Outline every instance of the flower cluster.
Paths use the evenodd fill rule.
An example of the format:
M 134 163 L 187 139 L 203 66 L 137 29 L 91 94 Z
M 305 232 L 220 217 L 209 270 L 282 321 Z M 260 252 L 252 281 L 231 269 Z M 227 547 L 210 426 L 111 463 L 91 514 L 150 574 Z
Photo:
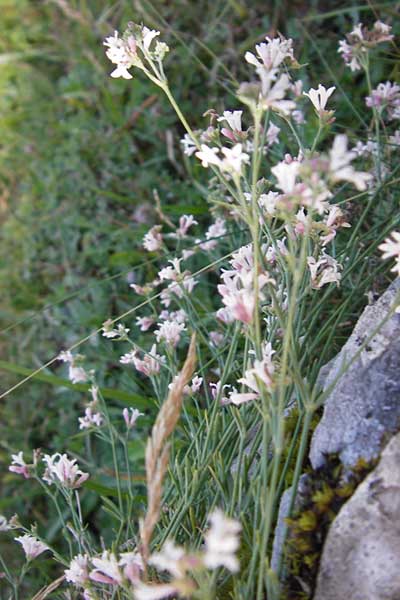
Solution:
M 88 478 L 90 474 L 82 472 L 76 463 L 76 459 L 69 459 L 67 454 L 56 453 L 53 455 L 44 455 L 43 461 L 46 465 L 46 469 L 42 479 L 50 485 L 57 484 L 69 489 L 75 489 L 80 487 Z
M 218 290 L 222 298 L 222 302 L 226 306 L 227 310 L 218 312 L 217 316 L 226 322 L 238 320 L 249 325 L 253 320 L 256 307 L 256 299 L 255 282 L 259 291 L 268 283 L 274 283 L 274 281 L 266 272 L 260 273 L 255 277 L 253 266 L 254 262 L 253 249 L 251 244 L 241 248 L 235 253 L 230 261 L 232 269 L 223 271 L 221 275 L 222 283 L 218 285 Z M 262 293 L 258 293 L 258 298 L 263 299 Z
M 372 90 L 371 95 L 366 97 L 366 104 L 368 107 L 377 109 L 381 115 L 386 111 L 389 120 L 400 119 L 400 85 L 388 81 L 387 82 L 379 84 L 376 89 Z
M 369 50 L 379 44 L 393 39 L 390 26 L 380 21 L 376 21 L 371 30 L 359 23 L 355 27 L 347 36 L 347 40 L 340 40 L 338 52 L 342 54 L 345 64 L 348 65 L 353 72 L 361 69 L 364 63 Z
M 132 24 L 127 30 L 121 38 L 116 30 L 113 36 L 107 37 L 104 42 L 107 58 L 116 66 L 115 70 L 111 73 L 111 77 L 118 78 L 131 79 L 132 76 L 129 70 L 133 67 L 143 70 L 154 82 L 159 84 L 163 81 L 159 71 L 155 78 L 151 71 L 156 65 L 160 66 L 165 55 L 169 49 L 165 43 L 158 41 L 153 42 L 154 39 L 160 35 L 159 31 L 149 29 L 145 26 L 140 26 Z
M 239 534 L 241 527 L 237 521 L 227 518 L 221 510 L 217 509 L 209 516 L 210 527 L 205 536 L 205 550 L 195 553 L 187 553 L 185 549 L 168 540 L 159 552 L 153 553 L 148 560 L 149 564 L 160 572 L 167 572 L 171 578 L 170 583 L 161 584 L 142 582 L 142 574 L 144 569 L 143 560 L 137 551 L 124 552 L 118 555 L 105 549 L 100 556 L 91 557 L 86 554 L 79 554 L 73 558 L 65 572 L 65 579 L 76 587 L 89 592 L 93 584 L 121 587 L 133 587 L 135 600 L 154 600 L 166 598 L 174 594 L 180 597 L 190 597 L 198 589 L 195 582 L 188 573 L 208 569 L 215 569 L 222 566 L 233 572 L 237 572 L 239 568 L 239 563 L 235 554 L 239 546 Z

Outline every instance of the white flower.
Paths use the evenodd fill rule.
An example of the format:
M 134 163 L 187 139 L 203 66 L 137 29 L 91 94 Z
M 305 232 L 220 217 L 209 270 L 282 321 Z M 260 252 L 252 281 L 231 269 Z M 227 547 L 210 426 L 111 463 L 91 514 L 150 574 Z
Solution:
M 262 350 L 262 360 L 257 359 L 255 360 L 252 368 L 246 370 L 243 378 L 239 379 L 238 382 L 249 388 L 252 392 L 239 393 L 235 390 L 229 394 L 229 403 L 237 405 L 259 398 L 263 391 L 263 387 L 268 391 L 272 390 L 273 382 L 273 376 L 275 368 L 272 358 L 275 352 L 270 343 L 264 343 Z
M 297 161 L 293 161 L 289 163 L 282 161 L 275 166 L 271 168 L 271 171 L 278 181 L 277 187 L 287 194 L 293 193 L 295 188 L 296 183 L 296 179 L 299 173 L 300 167 L 300 163 Z
M 342 269 L 341 265 L 332 257 L 324 253 L 320 257 L 317 262 L 314 257 L 308 257 L 307 262 L 311 275 L 311 284 L 314 289 L 319 289 L 329 283 L 335 283 L 339 285 L 341 278 L 340 270 Z
M 144 49 L 147 51 L 149 51 L 150 46 L 153 39 L 161 34 L 160 33 L 160 32 L 156 30 L 151 30 L 145 26 L 144 26 L 142 30 L 142 37 Z
M 184 323 L 178 323 L 174 321 L 166 321 L 157 325 L 160 327 L 155 332 L 157 342 L 160 342 L 162 339 L 167 344 L 173 347 L 175 347 L 179 341 L 182 331 L 186 330 Z
M 165 543 L 162 549 L 159 553 L 153 553 L 149 559 L 149 563 L 160 571 L 168 571 L 173 577 L 180 578 L 184 578 L 186 569 L 182 561 L 185 556 L 185 552 L 183 548 L 174 544 L 175 543 L 169 540 L 165 542 Z
M 202 166 L 206 168 L 212 165 L 220 166 L 221 160 L 217 155 L 220 150 L 216 147 L 210 147 L 202 143 L 200 150 L 196 152 L 195 156 L 201 160 Z
M 29 561 L 34 559 L 47 550 L 49 550 L 48 546 L 36 538 L 28 534 L 15 538 L 15 541 L 21 544 L 25 553 L 27 560 Z
M 209 519 L 211 526 L 205 536 L 205 546 L 204 563 L 208 568 L 213 569 L 223 566 L 234 573 L 239 572 L 239 562 L 235 554 L 238 549 L 240 544 L 239 537 L 239 533 L 241 529 L 241 525 L 235 520 L 225 517 L 221 509 L 217 509 L 210 515 Z
M 208 251 L 216 247 L 218 243 L 216 239 L 223 236 L 227 233 L 225 220 L 221 218 L 217 218 L 215 222 L 209 227 L 206 233 L 206 241 L 199 244 L 200 248 L 204 250 Z
M 242 144 L 238 143 L 231 148 L 223 147 L 221 150 L 224 157 L 220 165 L 221 170 L 229 173 L 234 174 L 240 175 L 242 171 L 244 165 L 249 163 L 251 157 L 246 153 L 242 151 Z
M 90 376 L 80 364 L 80 363 L 84 358 L 82 355 L 78 354 L 74 356 L 70 351 L 64 351 L 59 354 L 57 358 L 63 362 L 69 363 L 69 371 L 68 375 L 70 380 L 73 384 L 79 383 L 83 383 L 89 380 Z
M 158 250 L 162 247 L 163 238 L 160 232 L 162 227 L 157 225 L 151 228 L 145 235 L 143 239 L 143 246 L 147 251 L 152 252 Z
M 148 585 L 143 583 L 137 583 L 134 589 L 134 600 L 162 600 L 166 598 L 169 598 L 173 595 L 179 593 L 179 591 L 175 585 L 171 584 Z
M 289 115 L 291 111 L 295 109 L 296 105 L 294 101 L 285 99 L 286 92 L 290 89 L 291 85 L 289 77 L 286 73 L 281 74 L 277 80 L 275 80 L 276 75 L 273 71 L 269 72 L 262 70 L 260 70 L 259 74 L 261 82 L 261 90 L 260 101 L 264 110 L 271 109 L 284 114 L 285 115 Z
M 125 421 L 127 428 L 129 429 L 134 426 L 137 420 L 141 415 L 142 417 L 144 413 L 142 413 L 137 409 L 132 408 L 128 409 L 129 408 L 124 408 L 123 411 L 123 417 Z M 129 413 L 130 410 L 130 415 Z
M 109 60 L 113 63 L 117 65 L 116 69 L 111 73 L 111 77 L 116 78 L 121 77 L 125 79 L 132 79 L 132 75 L 129 73 L 128 69 L 132 67 L 133 63 L 133 58 L 130 54 L 127 46 L 123 39 L 119 38 L 119 34 L 116 30 L 113 36 L 107 37 L 104 42 L 104 45 L 108 47 L 106 54 Z
M 275 69 L 281 65 L 283 61 L 287 58 L 294 60 L 292 47 L 293 41 L 292 39 L 277 38 L 272 39 L 266 36 L 267 43 L 262 43 L 256 46 L 256 51 L 258 58 L 250 52 L 246 52 L 245 56 L 245 60 L 249 63 L 258 68 L 264 68 L 268 70 Z
M 242 132 L 242 126 L 241 120 L 243 111 L 239 110 L 234 111 L 224 111 L 222 116 L 217 119 L 218 122 L 226 121 L 232 130 Z
M 57 482 L 66 487 L 71 489 L 75 489 L 81 486 L 88 478 L 89 474 L 82 472 L 76 463 L 76 459 L 69 459 L 66 454 L 55 453 L 53 456 L 47 455 L 43 456 L 43 461 L 47 466 L 43 479 L 45 481 L 50 485 Z
M 183 147 L 183 151 L 185 155 L 189 156 L 193 155 L 197 148 L 196 142 L 193 139 L 187 132 L 182 139 L 180 141 Z
M 400 276 L 400 232 L 393 231 L 390 235 L 391 237 L 386 238 L 382 244 L 378 247 L 382 253 L 382 259 L 395 258 L 395 266 L 390 271 L 395 272 Z
M 347 150 L 347 145 L 348 141 L 346 135 L 341 134 L 336 136 L 331 150 L 329 154 L 330 160 L 330 174 L 334 182 L 343 181 L 347 181 L 351 183 L 360 191 L 365 191 L 367 184 L 373 177 L 370 173 L 356 171 L 352 165 L 350 164 L 355 157 L 355 153 Z
M 276 207 L 279 196 L 278 192 L 271 191 L 266 194 L 261 194 L 258 200 L 258 204 L 261 209 L 271 216 L 275 215 L 276 211 Z
M 112 553 L 108 551 L 104 551 L 100 557 L 92 558 L 92 562 L 95 568 L 95 569 L 91 571 L 89 575 L 90 579 L 97 582 L 115 585 L 120 585 L 123 581 L 123 575 L 119 568 L 119 564 L 116 556 Z
M 70 564 L 69 568 L 64 571 L 66 581 L 70 582 L 77 586 L 84 586 L 88 583 L 89 579 L 89 573 L 88 569 L 89 563 L 89 559 L 87 555 L 79 554 L 73 558 Z
M 118 324 L 117 328 L 114 328 L 113 325 L 114 322 L 110 319 L 103 323 L 103 331 L 102 335 L 109 339 L 117 338 L 121 340 L 125 340 L 130 330 L 120 323 Z
M 311 88 L 308 92 L 303 92 L 304 95 L 308 97 L 311 101 L 317 113 L 319 114 L 325 110 L 326 105 L 329 98 L 336 89 L 334 86 L 327 89 L 319 83 L 318 89 Z

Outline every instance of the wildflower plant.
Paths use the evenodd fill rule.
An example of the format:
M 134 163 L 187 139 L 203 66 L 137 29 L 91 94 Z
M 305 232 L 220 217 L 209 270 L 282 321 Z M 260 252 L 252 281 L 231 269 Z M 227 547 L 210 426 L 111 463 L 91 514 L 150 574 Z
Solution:
M 308 442 L 311 421 L 325 398 L 316 382 L 318 345 L 310 336 L 318 317 L 318 304 L 335 295 L 351 273 L 342 239 L 358 226 L 350 206 L 361 200 L 369 207 L 384 184 L 393 149 L 381 145 L 382 120 L 388 128 L 400 117 L 397 85 L 388 83 L 371 90 L 365 104 L 372 109 L 372 126 L 367 133 L 373 143 L 368 170 L 360 165 L 361 148 L 352 148 L 349 136 L 335 130 L 336 85 L 312 87 L 305 93 L 299 75 L 304 71 L 296 58 L 293 40 L 269 36 L 244 56 L 249 78 L 238 86 L 235 107 L 209 112 L 210 124 L 202 130 L 192 129 L 171 91 L 167 73 L 168 47 L 158 31 L 131 22 L 124 33 L 105 38 L 106 55 L 113 65 L 112 77 L 135 81 L 135 76 L 145 76 L 165 94 L 185 130 L 181 148 L 201 180 L 209 173 L 206 193 L 213 219 L 206 227 L 191 214 L 182 214 L 176 224 L 165 216 L 146 233 L 142 242 L 145 251 L 154 254 L 157 273 L 130 285 L 137 304 L 122 317 L 106 320 L 100 330 L 104 342 L 120 350 L 118 367 L 151 392 L 154 402 L 117 411 L 106 401 L 97 372 L 86 368 L 83 356 L 67 350 L 59 354 L 73 384 L 90 383 L 90 400 L 77 424 L 90 449 L 94 439 L 109 449 L 114 487 L 101 497 L 112 524 L 102 542 L 88 527 L 81 499 L 87 489 L 97 490 L 88 466 L 100 471 L 105 465 L 64 453 L 34 452 L 32 462 L 26 463 L 22 451 L 13 455 L 9 471 L 42 487 L 55 506 L 68 549 L 64 557 L 55 545 L 34 537 L 37 532 L 15 522 L 28 563 L 50 555 L 62 573 L 57 585 L 87 599 L 221 598 L 226 590 L 232 598 L 278 599 L 284 556 L 279 557 L 276 571 L 270 567 L 273 530 L 288 471 L 292 470 L 292 508 Z M 370 54 L 377 44 L 391 42 L 390 27 L 379 22 L 370 31 L 359 24 L 338 50 L 352 71 L 363 68 L 369 82 Z M 159 409 L 141 460 L 134 460 L 132 449 L 138 422 L 152 423 L 155 405 Z M 384 257 L 396 259 L 394 271 L 399 272 L 399 234 L 395 232 L 380 247 Z M 285 419 L 295 408 L 299 415 L 295 436 L 288 435 Z M 314 123 L 311 141 L 301 126 L 303 119 Z M 20 583 L 4 567 L 5 577 L 15 591 Z M 5 516 L 0 525 L 6 536 L 10 534 Z M 339 322 L 327 314 L 331 328 Z M 399 137 L 395 130 L 389 132 L 394 141 Z M 280 138 L 284 130 L 290 146 Z M 326 331 L 326 322 L 317 326 Z

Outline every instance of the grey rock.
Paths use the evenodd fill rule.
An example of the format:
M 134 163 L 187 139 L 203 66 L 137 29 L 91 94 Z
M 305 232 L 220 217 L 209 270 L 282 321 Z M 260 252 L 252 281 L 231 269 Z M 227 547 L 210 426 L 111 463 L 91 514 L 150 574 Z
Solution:
M 349 501 L 341 509 L 330 528 L 324 546 L 318 575 L 314 600 L 400 600 L 400 571 L 399 567 L 400 551 L 400 433 L 391 439 L 382 454 L 379 464 L 360 485 Z
M 379 455 L 385 434 L 393 434 L 399 429 L 400 421 L 400 314 L 393 314 L 374 336 L 369 340 L 374 331 L 379 327 L 393 305 L 396 295 L 400 290 L 400 279 L 397 279 L 374 304 L 366 307 L 347 342 L 335 359 L 328 364 L 330 368 L 328 374 L 324 373 L 321 382 L 324 390 L 334 387 L 326 399 L 323 416 L 315 431 L 311 442 L 310 459 L 314 469 L 324 464 L 324 454 L 338 452 L 344 465 L 354 465 L 360 457 L 369 460 Z M 369 339 L 364 349 L 360 353 L 360 348 Z

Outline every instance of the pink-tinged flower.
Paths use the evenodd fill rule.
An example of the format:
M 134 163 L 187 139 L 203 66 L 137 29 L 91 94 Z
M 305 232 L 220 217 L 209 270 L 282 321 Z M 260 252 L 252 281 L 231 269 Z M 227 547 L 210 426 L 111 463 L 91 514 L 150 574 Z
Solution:
M 225 394 L 225 390 L 229 390 L 232 386 L 227 384 L 223 385 L 221 381 L 216 382 L 218 383 L 213 383 L 213 382 L 209 384 L 213 400 L 219 400 L 220 404 L 223 405 L 227 403 L 228 403 L 228 398 Z
M 118 361 L 122 364 L 134 364 L 136 356 L 137 356 L 137 350 L 133 350 L 127 353 L 126 353 L 120 357 L 120 361 Z
M 331 177 L 333 182 L 346 181 L 351 183 L 360 191 L 364 191 L 367 187 L 367 183 L 370 182 L 373 176 L 369 173 L 356 171 L 350 163 L 355 159 L 355 153 L 347 150 L 348 139 L 346 135 L 341 134 L 336 136 L 331 150 L 329 154 L 330 162 L 329 168 Z
M 136 321 L 136 325 L 140 328 L 140 330 L 144 332 L 149 330 L 155 322 L 153 318 L 144 316 L 146 317 L 137 317 Z
M 273 377 L 275 370 L 275 366 L 272 358 L 275 353 L 270 343 L 264 343 L 262 350 L 262 360 L 255 359 L 252 368 L 246 370 L 243 378 L 239 379 L 238 382 L 252 390 L 251 392 L 239 393 L 235 390 L 229 394 L 228 402 L 232 404 L 239 405 L 258 398 L 262 395 L 263 389 L 269 392 L 272 390 L 274 382 Z
M 268 146 L 279 143 L 279 134 L 281 130 L 279 127 L 274 124 L 274 123 L 270 122 L 268 129 L 266 133 L 266 141 Z
M 334 258 L 324 253 L 323 253 L 317 262 L 314 257 L 308 257 L 307 262 L 311 275 L 311 285 L 313 289 L 319 289 L 329 283 L 335 283 L 339 285 L 341 278 L 340 270 L 343 268 Z
M 128 409 L 129 408 L 124 408 L 122 412 L 127 428 L 129 429 L 133 427 L 139 417 L 144 415 L 144 413 L 142 413 L 137 409 L 132 408 Z
M 353 30 L 346 36 L 348 41 L 344 40 L 339 42 L 339 47 L 338 51 L 343 57 L 345 64 L 348 65 L 353 72 L 361 69 L 369 49 L 375 47 L 377 44 L 392 40 L 394 36 L 390 33 L 391 27 L 380 21 L 376 21 L 371 31 L 360 23 L 355 26 Z
M 161 365 L 166 361 L 165 357 L 157 354 L 157 347 L 155 343 L 148 354 L 144 354 L 143 359 L 138 358 L 135 353 L 131 353 L 134 355 L 132 361 L 137 371 L 138 371 L 149 377 L 158 374 L 160 370 Z
M 28 480 L 31 476 L 29 470 L 29 466 L 25 462 L 23 456 L 23 452 L 21 451 L 17 454 L 11 454 L 12 462 L 9 467 L 9 471 L 22 475 Z
M 243 111 L 237 110 L 235 111 L 224 111 L 222 116 L 218 117 L 217 121 L 227 123 L 228 127 L 223 127 L 220 132 L 226 137 L 234 142 L 240 141 L 246 137 L 245 131 L 243 133 L 241 120 Z
M 203 382 L 203 378 L 196 375 L 192 380 L 191 385 L 186 385 L 184 389 L 184 393 L 187 394 L 193 394 L 197 393 L 200 389 L 202 385 Z
M 162 235 L 160 232 L 162 228 L 159 224 L 151 228 L 145 235 L 143 239 L 143 246 L 145 250 L 151 252 L 159 250 L 162 246 L 163 240 Z
M 226 122 L 232 131 L 237 132 L 242 132 L 242 124 L 241 120 L 243 112 L 244 111 L 238 110 L 234 111 L 224 111 L 222 116 L 218 117 L 217 122 Z
M 136 284 L 130 284 L 130 286 L 138 295 L 142 295 L 145 296 L 152 292 L 154 286 L 150 284 L 146 284 L 145 286 L 141 286 Z
M 388 81 L 385 83 L 381 83 L 372 91 L 371 95 L 366 97 L 366 104 L 368 107 L 375 108 L 381 113 L 387 109 L 388 119 L 400 119 L 400 86 Z
M 158 324 L 159 328 L 155 332 L 157 342 L 164 341 L 168 346 L 174 347 L 179 343 L 181 333 L 186 329 L 183 323 L 179 323 L 174 321 L 166 321 Z
M 209 334 L 209 338 L 211 343 L 215 346 L 218 347 L 222 345 L 224 340 L 224 336 L 223 333 L 216 331 L 211 331 Z
M 175 258 L 168 261 L 172 264 L 172 266 L 168 266 L 161 269 L 158 274 L 160 281 L 168 280 L 177 281 L 180 276 L 182 275 L 180 267 L 180 263 L 182 260 L 182 258 Z
M 292 110 L 291 116 L 294 122 L 299 125 L 305 123 L 305 119 L 304 114 L 302 110 L 294 110 L 293 112 Z
M 292 44 L 293 46 L 293 39 L 276 38 L 272 39 L 266 36 L 267 43 L 262 43 L 256 46 L 256 50 L 257 56 L 250 52 L 246 52 L 245 57 L 246 61 L 259 69 L 262 68 L 268 70 L 276 69 L 278 67 L 282 64 L 284 60 L 288 59 L 292 62 L 294 60 Z
M 193 378 L 191 384 L 191 392 L 194 393 L 198 392 L 199 391 L 201 387 L 203 382 L 203 378 L 197 375 L 194 377 Z
M 79 420 L 79 429 L 88 429 L 94 427 L 100 427 L 103 423 L 103 417 L 101 413 L 97 412 L 93 412 L 92 406 L 88 406 L 85 410 L 85 414 L 83 417 L 79 417 L 78 422 Z
M 46 454 L 43 458 L 43 461 L 47 466 L 42 479 L 49 484 L 59 483 L 67 488 L 72 489 L 78 488 L 89 478 L 89 474 L 81 471 L 76 463 L 76 459 L 69 459 L 66 454 L 57 453 L 51 456 Z
M 210 225 L 206 233 L 206 241 L 199 244 L 201 249 L 207 251 L 214 249 L 218 245 L 217 238 L 224 236 L 227 233 L 225 220 L 221 218 L 217 218 L 215 222 Z
M 382 244 L 378 247 L 382 253 L 382 259 L 395 258 L 395 264 L 391 271 L 397 273 L 400 277 L 400 232 L 393 231 L 390 236 L 386 238 Z
M 27 561 L 31 561 L 47 550 L 49 550 L 48 546 L 36 538 L 26 533 L 25 535 L 15 538 L 15 542 L 16 541 L 21 544 L 25 553 Z
M 67 581 L 75 585 L 84 587 L 89 581 L 89 557 L 86 555 L 79 554 L 74 557 L 70 563 L 69 568 L 64 571 L 66 581 Z
M 253 290 L 244 288 L 236 290 L 232 293 L 231 291 L 224 294 L 221 290 L 223 286 L 219 286 L 219 291 L 223 296 L 222 301 L 230 311 L 234 318 L 246 324 L 250 324 L 252 321 L 254 316 L 255 302 L 255 295 Z
M 330 208 L 329 213 L 326 218 L 325 224 L 329 232 L 325 235 L 321 236 L 322 246 L 325 246 L 335 238 L 337 229 L 342 228 L 348 228 L 352 226 L 345 221 L 343 213 L 339 207 L 335 205 Z
M 336 88 L 333 86 L 327 89 L 323 86 L 320 83 L 317 89 L 312 88 L 307 92 L 302 93 L 309 98 L 313 105 L 316 111 L 319 116 L 323 116 L 328 111 L 325 111 L 326 105 L 329 98 L 335 90 Z
M 189 249 L 185 249 L 183 250 L 182 251 L 182 260 L 186 260 L 195 254 L 195 250 Z
M 114 554 L 108 551 L 104 551 L 100 557 L 91 558 L 91 561 L 95 569 L 90 572 L 89 576 L 91 580 L 102 583 L 113 585 L 119 585 L 123 583 L 123 573 L 121 572 L 117 558 Z
M 189 229 L 191 227 L 198 224 L 198 222 L 194 219 L 193 215 L 182 215 L 179 220 L 179 227 L 176 232 L 177 236 L 181 238 L 185 237 L 186 236 Z
M 211 526 L 205 536 L 205 545 L 204 562 L 205 566 L 211 569 L 215 569 L 219 567 L 224 567 L 234 573 L 239 572 L 239 562 L 235 554 L 239 547 L 240 543 L 239 534 L 241 530 L 241 524 L 235 520 L 226 517 L 220 509 L 216 509 L 210 516 L 209 519 Z
M 90 376 L 80 364 L 85 357 L 79 354 L 74 355 L 69 351 L 64 351 L 59 354 L 57 358 L 61 361 L 69 364 L 69 378 L 72 383 L 83 383 L 89 380 Z
M 232 323 L 235 319 L 232 313 L 228 308 L 224 307 L 219 309 L 216 312 L 216 318 L 226 325 Z
M 120 554 L 119 566 L 123 567 L 123 572 L 125 577 L 133 584 L 138 584 L 140 581 L 140 574 L 143 570 L 143 562 L 141 557 L 139 553 L 134 551 L 133 551 Z

